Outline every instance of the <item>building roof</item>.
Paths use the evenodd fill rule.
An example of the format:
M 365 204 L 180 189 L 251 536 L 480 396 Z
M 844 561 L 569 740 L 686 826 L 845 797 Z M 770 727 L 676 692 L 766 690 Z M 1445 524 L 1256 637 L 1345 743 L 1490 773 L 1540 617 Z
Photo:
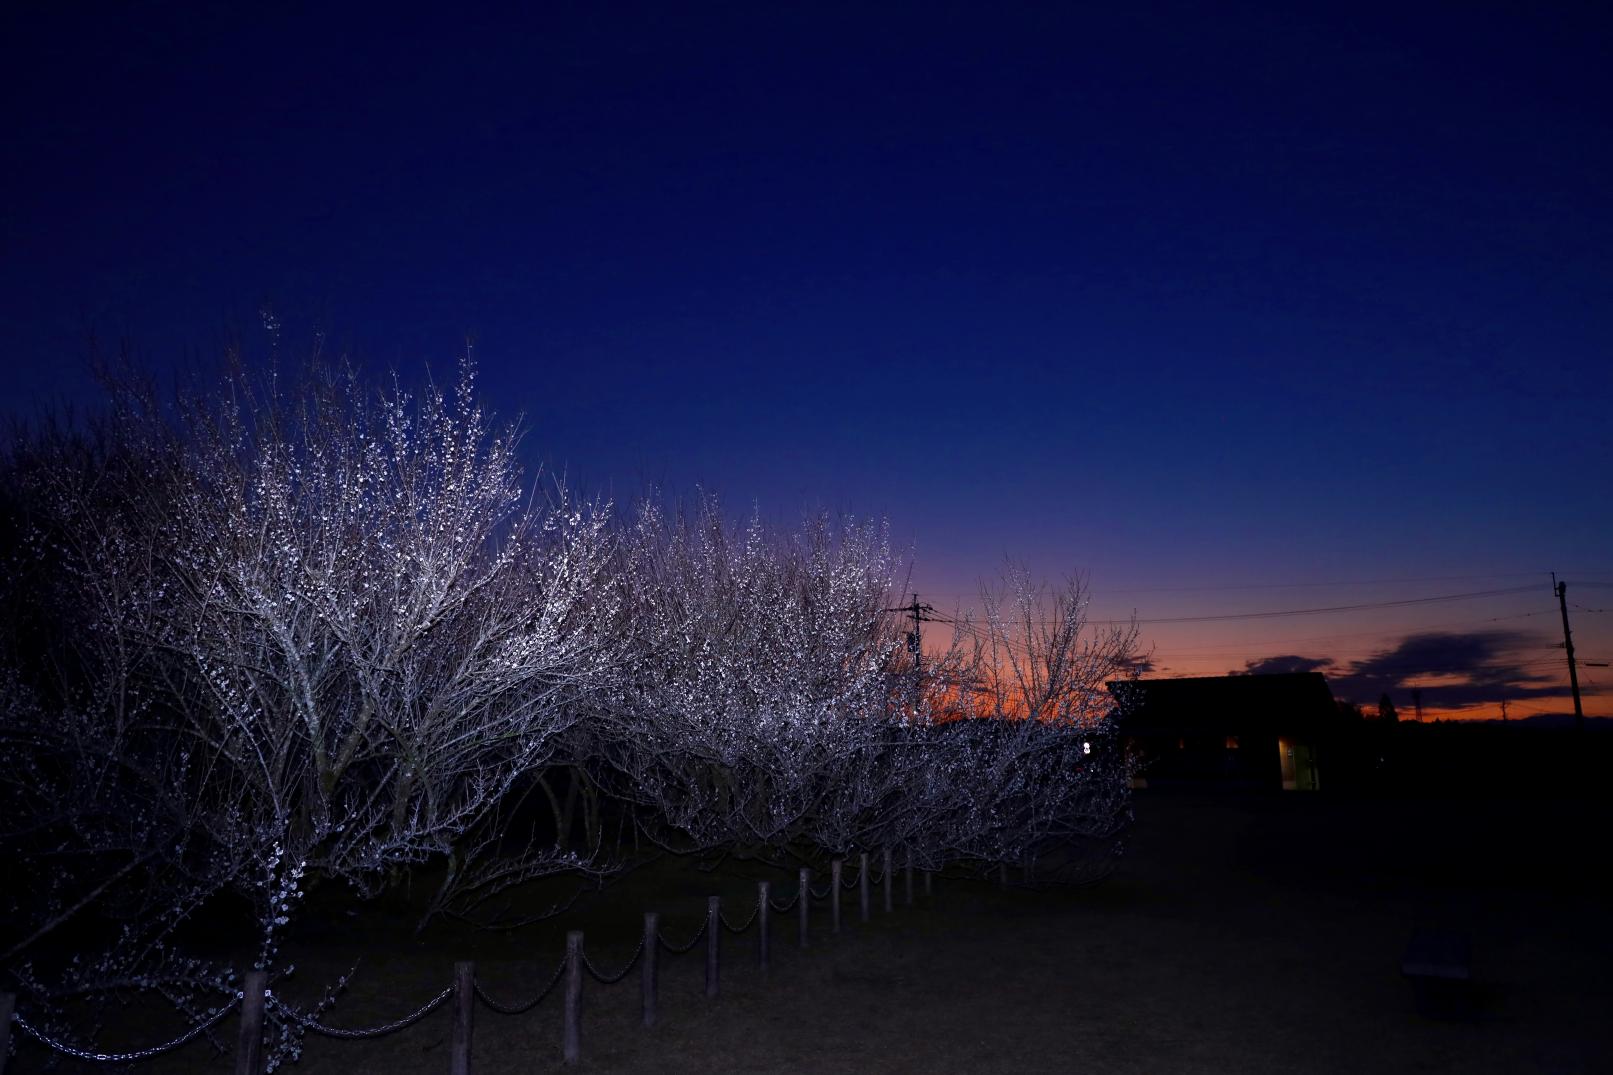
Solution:
M 1121 730 L 1136 733 L 1153 731 L 1168 732 L 1214 731 L 1238 734 L 1315 728 L 1336 714 L 1336 704 L 1323 674 L 1316 672 L 1255 674 L 1167 679 L 1111 681 L 1107 686 L 1115 700 Z

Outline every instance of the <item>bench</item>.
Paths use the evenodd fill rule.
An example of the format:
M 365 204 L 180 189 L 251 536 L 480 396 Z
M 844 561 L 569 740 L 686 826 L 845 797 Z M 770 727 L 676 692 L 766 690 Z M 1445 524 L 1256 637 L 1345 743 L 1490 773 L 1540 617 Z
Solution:
M 1473 1005 L 1470 937 L 1464 932 L 1433 929 L 1415 929 L 1401 960 L 1401 973 L 1411 984 L 1415 1006 L 1419 1014 L 1433 1018 L 1462 1018 L 1470 1013 Z

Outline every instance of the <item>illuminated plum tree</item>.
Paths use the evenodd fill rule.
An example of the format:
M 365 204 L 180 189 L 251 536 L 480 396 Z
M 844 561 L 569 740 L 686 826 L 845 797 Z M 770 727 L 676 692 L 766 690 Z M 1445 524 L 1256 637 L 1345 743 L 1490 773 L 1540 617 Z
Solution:
M 371 895 L 411 865 L 445 863 L 433 910 L 452 910 L 523 879 L 587 865 L 540 842 L 514 850 L 502 845 L 501 810 L 520 781 L 552 758 L 590 685 L 612 659 L 609 639 L 596 628 L 613 620 L 608 515 L 574 505 L 562 490 L 538 504 L 522 481 L 513 431 L 494 433 L 476 402 L 468 365 L 453 393 L 372 392 L 349 370 L 321 368 L 293 392 L 258 388 L 237 373 L 223 393 L 183 398 L 171 420 L 146 397 L 125 388 L 96 466 L 57 467 L 64 457 L 26 468 L 44 523 L 33 524 L 80 623 L 74 688 L 42 719 L 39 691 L 7 690 L 6 737 L 31 744 L 29 764 L 76 787 L 94 785 L 96 772 L 145 768 L 149 779 L 125 775 L 110 801 L 85 803 L 69 824 L 94 851 L 114 837 L 84 827 L 108 806 L 148 822 L 124 843 L 137 855 L 153 833 L 182 835 L 182 847 L 161 857 L 211 863 L 194 887 L 158 893 L 179 903 L 146 918 L 169 923 L 218 888 L 231 887 L 254 900 L 262 937 L 260 960 L 273 962 L 278 936 L 310 881 L 340 879 Z M 92 875 L 56 904 L 105 895 Z M 120 952 L 106 967 L 138 967 L 140 952 Z M 64 456 L 69 437 L 36 448 Z
M 668 523 L 653 505 L 644 505 L 625 539 L 622 582 L 628 592 L 627 671 L 610 701 L 618 744 L 609 754 L 619 794 L 649 808 L 681 849 L 735 846 L 752 850 L 785 846 L 811 829 L 815 818 L 833 807 L 858 759 L 874 748 L 889 728 L 892 656 L 900 637 L 883 614 L 893 564 L 883 535 L 877 527 L 810 519 L 795 532 L 772 532 L 755 519 L 741 531 L 731 530 L 714 501 L 702 500 L 693 511 Z
M 910 846 L 918 857 L 932 864 L 957 859 L 1028 864 L 1051 857 L 1087 868 L 1105 862 L 1107 849 L 1129 820 L 1128 767 L 1114 735 L 1105 683 L 1125 674 L 1136 645 L 1136 625 L 1090 625 L 1086 595 L 1079 579 L 1054 590 L 1034 584 L 1024 569 L 1009 568 L 998 587 L 982 589 L 980 620 L 956 619 L 949 649 L 929 661 L 922 695 L 920 733 L 909 738 L 904 748 L 918 759 L 899 768 L 911 783 L 898 799 L 905 807 L 891 813 L 884 842 Z
M 894 605 L 895 562 L 883 527 L 813 517 L 793 528 L 730 524 L 711 498 L 669 517 L 652 501 L 627 520 L 575 502 L 561 485 L 540 498 L 523 480 L 513 429 L 495 430 L 477 402 L 469 364 L 452 390 L 373 389 L 348 367 L 317 363 L 294 386 L 253 382 L 238 366 L 218 392 L 191 392 L 167 407 L 132 382 L 115 386 L 110 415 L 81 428 L 48 425 L 14 437 L 0 468 L 8 557 L 0 574 L 0 841 L 14 866 L 49 880 L 32 893 L 9 888 L 0 957 L 36 1012 L 68 996 L 149 988 L 194 1017 L 232 988 L 227 970 L 178 956 L 175 928 L 220 892 L 246 896 L 255 910 L 259 963 L 278 967 L 280 938 L 312 883 L 343 883 L 370 897 L 423 867 L 436 872 L 424 912 L 483 920 L 513 886 L 560 871 L 592 876 L 629 864 L 603 845 L 605 816 L 671 850 L 821 857 L 891 847 L 923 864 L 1102 864 L 1129 815 L 1125 763 L 1109 726 L 1106 680 L 1126 673 L 1136 627 L 1091 625 L 1081 584 L 1047 591 L 1016 571 L 982 597 L 980 619 L 958 618 L 947 650 L 915 660 Z M 84 923 L 117 923 L 97 956 L 65 967 L 42 963 L 54 933 Z M 572 840 L 574 796 L 583 797 L 583 841 Z M 555 821 L 547 828 L 529 806 L 545 800 Z

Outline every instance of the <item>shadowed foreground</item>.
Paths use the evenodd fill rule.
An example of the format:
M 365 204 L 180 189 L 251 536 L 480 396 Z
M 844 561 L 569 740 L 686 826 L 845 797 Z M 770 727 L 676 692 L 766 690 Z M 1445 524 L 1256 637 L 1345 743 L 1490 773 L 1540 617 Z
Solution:
M 847 932 L 830 940 L 826 912 L 815 913 L 818 945 L 805 954 L 794 949 L 794 915 L 775 918 L 773 969 L 765 982 L 754 967 L 754 934 L 723 937 L 723 994 L 714 1004 L 702 998 L 700 953 L 662 959 L 661 1025 L 639 1028 L 637 975 L 610 989 L 586 983 L 582 1071 L 886 1071 L 1279 1072 L 1310 1071 L 1591 1072 L 1596 1058 L 1613 1055 L 1613 1036 L 1598 1017 L 1608 1003 L 1609 928 L 1589 881 L 1589 850 L 1607 812 L 1562 804 L 1334 800 L 1296 796 L 1237 798 L 1150 794 L 1138 799 L 1138 826 L 1123 871 L 1095 889 L 1032 892 L 945 881 L 932 899 L 885 916 L 876 892 L 873 923 L 856 925 L 855 894 L 847 892 Z M 510 1000 L 528 996 L 559 950 L 558 928 L 535 927 L 530 940 L 464 935 L 410 943 L 385 958 L 355 920 L 353 930 L 310 931 L 298 978 L 307 989 L 363 951 L 364 967 L 328 1022 L 354 1026 L 398 1015 L 447 982 L 450 960 L 474 955 L 487 990 Z M 1415 1016 L 1398 961 L 1414 924 L 1463 929 L 1472 935 L 1478 1011 L 1466 1022 L 1438 1023 Z M 669 937 L 686 938 L 699 922 L 700 895 L 717 879 L 663 866 L 567 917 L 588 931 L 590 952 L 602 970 L 618 967 L 632 945 L 605 925 L 634 922 L 646 887 L 659 891 Z M 300 1072 L 445 1072 L 448 1017 L 444 1009 L 406 1031 L 370 1043 L 309 1039 Z M 485 1074 L 559 1068 L 559 996 L 523 1017 L 476 1012 L 474 1067 Z M 221 1059 L 195 1047 L 144 1070 L 216 1070 Z M 747 881 L 730 875 L 716 884 L 742 919 Z
M 1613 1055 L 1613 1035 L 1607 1027 L 1609 928 L 1588 881 L 1591 820 L 1548 805 L 1324 802 L 1292 796 L 1262 799 L 1143 798 L 1133 850 L 1123 873 L 1101 887 L 1079 892 L 1001 893 L 954 884 L 927 912 L 895 917 L 784 969 L 764 993 L 747 987 L 708 1013 L 682 1016 L 650 1035 L 595 1030 L 590 1052 L 598 1070 L 843 1070 L 857 1058 L 867 1071 L 1278 1072 L 1311 1071 L 1592 1072 Z M 1473 1019 L 1457 1024 L 1417 1017 L 1398 962 L 1414 923 L 1467 929 L 1473 940 L 1479 1006 Z

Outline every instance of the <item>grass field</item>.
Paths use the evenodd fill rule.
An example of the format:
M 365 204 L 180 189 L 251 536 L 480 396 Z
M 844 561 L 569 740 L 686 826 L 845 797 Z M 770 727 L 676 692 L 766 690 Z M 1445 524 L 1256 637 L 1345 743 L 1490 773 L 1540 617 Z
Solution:
M 703 998 L 701 949 L 681 958 L 662 956 L 660 1025 L 639 1027 L 637 975 L 610 989 L 586 983 L 582 1071 L 1199 1072 L 1592 1072 L 1613 1070 L 1613 1031 L 1604 1015 L 1613 996 L 1606 891 L 1592 884 L 1609 812 L 1580 804 L 1326 798 L 1300 795 L 1240 797 L 1144 792 L 1123 869 L 1096 888 L 1031 891 L 949 881 L 911 910 L 900 905 L 863 927 L 848 892 L 846 930 L 831 939 L 825 910 L 814 914 L 815 946 L 797 952 L 791 914 L 775 919 L 772 972 L 764 978 L 754 965 L 754 934 L 725 936 L 721 998 Z M 296 935 L 299 970 L 287 993 L 311 990 L 358 960 L 360 971 L 328 1022 L 358 1026 L 401 1014 L 448 983 L 453 959 L 475 958 L 485 987 L 503 997 L 527 996 L 557 963 L 565 928 L 583 928 L 596 962 L 606 969 L 631 953 L 642 910 L 659 909 L 674 940 L 698 926 L 708 891 L 720 892 L 742 918 L 761 872 L 701 873 L 688 863 L 664 863 L 589 898 L 563 918 L 508 936 L 441 929 L 417 941 L 384 912 L 310 920 Z M 1445 1022 L 1418 1017 L 1398 965 L 1407 937 L 1417 924 L 1463 929 L 1472 936 L 1478 1006 L 1470 1019 Z M 449 1015 L 442 1009 L 412 1028 L 370 1043 L 309 1039 L 300 1072 L 446 1072 Z M 560 1067 L 559 992 L 518 1018 L 477 1011 L 474 1068 L 487 1074 Z M 229 1061 L 199 1044 L 141 1070 L 218 1071 Z M 35 1070 L 42 1056 L 30 1049 L 18 1067 Z

